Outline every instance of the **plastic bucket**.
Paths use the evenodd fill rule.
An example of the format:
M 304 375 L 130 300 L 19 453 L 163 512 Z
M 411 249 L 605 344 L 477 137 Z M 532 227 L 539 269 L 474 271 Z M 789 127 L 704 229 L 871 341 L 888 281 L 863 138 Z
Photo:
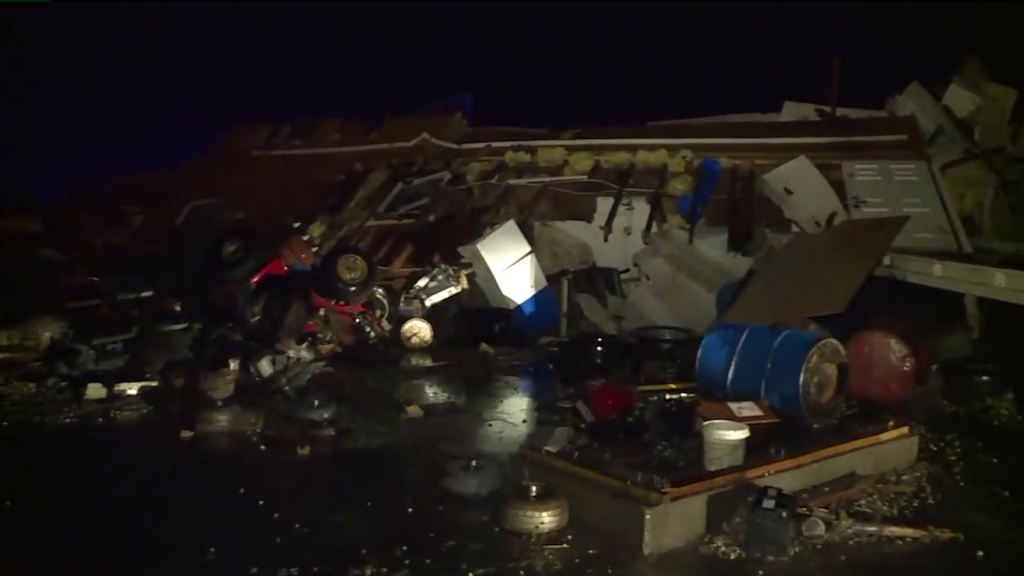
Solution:
M 715 471 L 742 465 L 745 459 L 747 439 L 750 435 L 750 429 L 748 425 L 727 420 L 709 420 L 702 424 L 704 463 L 706 470 Z

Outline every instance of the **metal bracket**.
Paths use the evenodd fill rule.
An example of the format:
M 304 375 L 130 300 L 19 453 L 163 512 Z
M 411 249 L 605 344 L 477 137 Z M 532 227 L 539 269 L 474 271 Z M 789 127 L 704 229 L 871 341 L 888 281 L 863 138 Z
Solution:
M 624 196 L 626 185 L 630 177 L 631 169 L 625 171 L 620 175 L 617 189 L 614 198 L 613 204 L 606 218 L 603 228 L 603 239 L 606 244 L 613 230 L 613 225 Z
M 668 169 L 666 165 L 659 176 L 658 184 L 653 194 L 649 198 L 650 209 L 641 238 L 645 245 L 649 243 L 653 228 L 653 225 L 658 214 L 663 211 L 662 199 L 664 195 L 664 191 L 668 178 Z

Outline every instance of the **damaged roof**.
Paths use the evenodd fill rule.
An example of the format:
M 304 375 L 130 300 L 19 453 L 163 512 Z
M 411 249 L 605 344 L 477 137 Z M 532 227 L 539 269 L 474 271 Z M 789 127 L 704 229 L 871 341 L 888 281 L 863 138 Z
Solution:
M 698 152 L 730 153 L 795 154 L 826 156 L 866 150 L 907 154 L 911 148 L 923 152 L 916 121 L 909 117 L 839 118 L 824 122 L 816 120 L 777 122 L 747 121 L 693 122 L 586 128 L 559 132 L 540 129 L 490 127 L 469 127 L 460 113 L 388 118 L 376 132 L 359 123 L 339 124 L 337 120 L 327 120 L 299 131 L 292 124 L 239 126 L 223 140 L 221 152 L 247 152 L 258 155 L 353 154 L 371 152 L 387 152 L 432 145 L 442 149 L 463 152 L 488 148 L 528 148 L 559 146 L 574 148 L 641 147 L 686 147 Z
M 179 171 L 156 188 L 177 190 L 176 197 L 149 220 L 171 221 L 189 201 L 218 195 L 237 203 L 254 226 L 262 230 L 284 230 L 287 219 L 324 220 L 324 245 L 346 240 L 372 248 L 393 270 L 421 267 L 454 252 L 454 248 L 473 239 L 489 221 L 528 216 L 535 220 L 593 220 L 597 196 L 613 194 L 620 186 L 634 192 L 651 192 L 660 187 L 686 187 L 691 181 L 698 157 L 712 155 L 746 163 L 772 165 L 803 154 L 820 165 L 827 178 L 843 160 L 862 159 L 926 160 L 917 122 L 913 117 L 848 118 L 786 122 L 738 121 L 673 123 L 588 128 L 564 131 L 501 127 L 470 127 L 460 113 L 389 117 L 376 129 L 356 120 L 330 119 L 279 124 L 257 123 L 237 126 L 207 155 Z M 446 170 L 458 200 L 433 198 L 417 217 L 394 219 L 378 217 L 381 202 L 405 180 Z M 416 234 L 422 225 L 442 222 L 444 234 Z M 325 217 L 325 206 L 345 207 Z M 708 211 L 708 221 L 716 222 L 714 203 Z M 724 174 L 721 190 L 728 186 L 729 173 Z M 767 204 L 761 211 L 778 211 Z

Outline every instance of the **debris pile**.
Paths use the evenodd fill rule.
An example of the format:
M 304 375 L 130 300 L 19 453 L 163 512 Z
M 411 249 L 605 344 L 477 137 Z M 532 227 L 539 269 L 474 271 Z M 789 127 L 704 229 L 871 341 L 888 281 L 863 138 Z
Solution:
M 782 526 L 794 534 L 766 553 L 760 533 L 751 527 L 757 514 L 738 515 L 707 535 L 700 546 L 701 553 L 733 560 L 751 555 L 768 559 L 782 560 L 809 550 L 837 544 L 857 544 L 883 539 L 918 542 L 959 540 L 963 537 L 953 530 L 918 524 L 917 519 L 934 509 L 937 497 L 929 479 L 933 473 L 927 463 L 918 463 L 907 470 L 874 476 L 847 478 L 794 495 L 797 505 L 792 508 L 795 513 L 771 533 L 777 539 Z
M 1010 144 L 1015 91 L 991 81 L 973 60 L 940 95 L 914 82 L 882 111 L 786 102 L 779 114 L 657 122 L 642 126 L 553 131 L 470 127 L 460 114 L 389 118 L 377 131 L 340 121 L 241 126 L 205 159 L 162 181 L 163 200 L 112 231 L 68 224 L 80 236 L 59 249 L 60 263 L 38 277 L 36 299 L 3 312 L 2 361 L 18 368 L 0 387 L 6 414 L 25 412 L 48 422 L 75 421 L 95 413 L 118 420 L 170 421 L 182 440 L 236 435 L 254 438 L 261 451 L 282 440 L 295 457 L 315 459 L 319 452 L 404 444 L 413 477 L 463 500 L 501 502 L 496 522 L 510 533 L 557 536 L 589 514 L 571 490 L 512 470 L 536 464 L 579 475 L 651 508 L 914 436 L 903 409 L 925 379 L 974 356 L 976 301 L 956 299 L 948 315 L 928 311 L 938 288 L 1024 304 L 1022 272 L 963 264 L 979 247 L 1011 236 L 1001 222 L 1020 187 L 1019 153 Z M 815 496 L 767 487 L 744 517 L 745 526 L 709 537 L 702 548 L 720 557 L 787 556 L 793 542 L 849 542 L 863 538 L 948 539 L 953 533 L 910 523 L 935 497 L 923 466 L 861 479 L 841 492 Z M 975 401 L 988 420 L 1007 429 L 1024 426 L 1006 394 Z M 50 259 L 55 247 L 26 243 L 33 259 Z M 112 204 L 140 191 L 128 186 L 111 194 Z

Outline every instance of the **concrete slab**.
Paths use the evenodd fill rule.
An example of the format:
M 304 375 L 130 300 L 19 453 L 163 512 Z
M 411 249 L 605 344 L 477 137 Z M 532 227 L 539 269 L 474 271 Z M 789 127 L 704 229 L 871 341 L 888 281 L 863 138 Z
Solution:
M 531 479 L 546 482 L 565 493 L 570 503 L 572 522 L 579 527 L 616 540 L 616 544 L 640 555 L 655 555 L 682 547 L 696 540 L 706 532 L 707 500 L 710 495 L 731 487 L 720 487 L 656 505 L 646 504 L 605 482 L 595 482 L 593 476 L 571 473 L 565 468 L 556 469 L 539 461 L 527 460 L 524 464 Z M 753 479 L 755 484 L 775 486 L 790 491 L 807 489 L 852 473 L 866 475 L 883 473 L 908 467 L 917 460 L 919 441 L 917 435 L 907 435 L 829 457 L 795 468 Z

